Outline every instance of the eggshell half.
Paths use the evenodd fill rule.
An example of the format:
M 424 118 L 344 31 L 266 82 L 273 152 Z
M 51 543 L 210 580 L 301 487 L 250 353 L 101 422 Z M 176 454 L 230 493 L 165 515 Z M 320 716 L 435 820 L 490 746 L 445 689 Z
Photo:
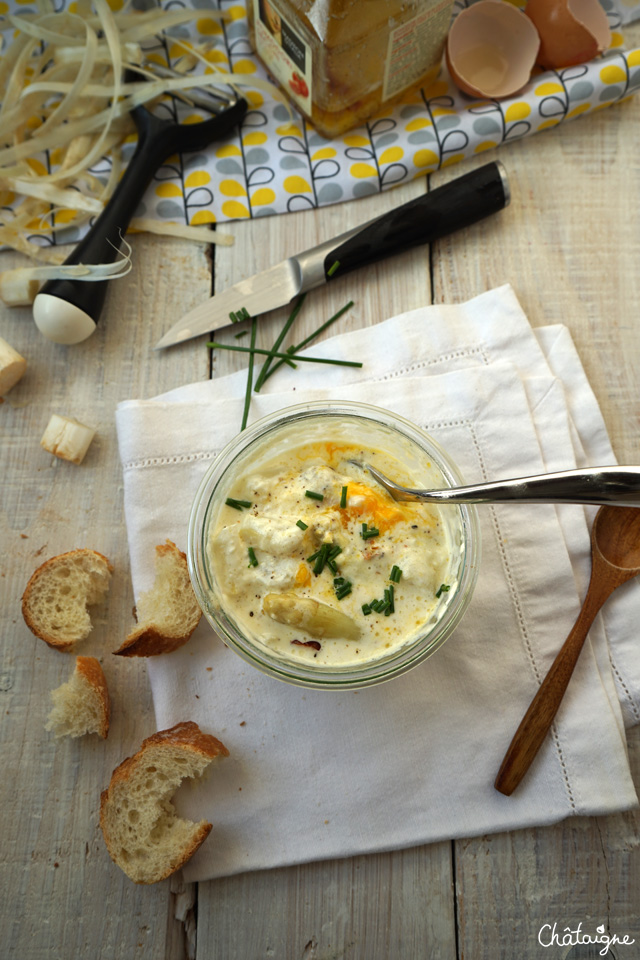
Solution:
M 524 11 L 534 24 L 539 34 L 541 43 L 537 61 L 539 65 L 548 68 L 560 68 L 586 62 L 590 60 L 611 45 L 611 34 L 606 13 L 598 0 L 529 0 Z
M 511 4 L 502 0 L 479 0 L 458 15 L 450 28 L 446 51 L 447 66 L 454 82 L 463 92 L 475 97 L 499 99 L 515 94 L 528 83 L 539 49 L 540 39 L 531 19 Z

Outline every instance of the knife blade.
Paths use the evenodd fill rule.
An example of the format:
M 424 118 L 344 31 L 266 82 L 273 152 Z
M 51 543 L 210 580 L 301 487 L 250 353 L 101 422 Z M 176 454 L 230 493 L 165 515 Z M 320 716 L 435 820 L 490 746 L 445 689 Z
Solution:
M 313 248 L 291 257 L 222 291 L 185 315 L 157 343 L 155 349 L 162 349 L 226 326 L 234 321 L 229 315 L 245 309 L 250 316 L 257 316 L 287 304 L 295 297 L 348 272 L 411 248 L 437 240 L 503 209 L 511 201 L 506 171 L 500 162 L 492 162 L 470 172 L 379 217 L 358 226 Z

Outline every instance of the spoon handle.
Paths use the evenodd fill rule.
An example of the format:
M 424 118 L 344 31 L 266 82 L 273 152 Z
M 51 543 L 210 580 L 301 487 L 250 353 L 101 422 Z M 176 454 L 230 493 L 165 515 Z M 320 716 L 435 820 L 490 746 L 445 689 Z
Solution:
M 522 780 L 536 756 L 550 728 L 565 693 L 586 637 L 596 615 L 613 589 L 607 581 L 598 581 L 593 576 L 584 604 L 574 625 L 527 710 L 512 740 L 503 760 L 494 784 L 495 789 L 509 797 Z
M 404 499 L 412 499 L 424 502 L 457 503 L 490 503 L 507 502 L 534 503 L 574 503 L 600 505 L 620 505 L 640 507 L 640 466 L 606 466 L 556 472 L 537 476 L 523 477 L 435 491 L 425 490 L 407 490 Z

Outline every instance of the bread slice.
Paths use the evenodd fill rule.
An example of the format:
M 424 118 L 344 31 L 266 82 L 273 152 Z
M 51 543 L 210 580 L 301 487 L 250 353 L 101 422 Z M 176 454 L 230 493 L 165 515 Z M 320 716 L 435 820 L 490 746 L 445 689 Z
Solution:
M 121 763 L 114 771 L 108 789 L 101 794 L 100 821 L 107 849 L 114 862 L 136 883 L 147 884 L 163 880 L 181 867 L 195 852 L 207 837 L 213 826 L 205 820 L 195 823 L 178 817 L 170 800 L 183 778 L 199 777 L 215 758 L 229 756 L 226 747 L 214 737 L 203 733 L 195 722 L 183 722 L 167 730 L 161 731 L 144 740 L 138 752 Z
M 199 623 L 202 613 L 195 596 L 189 577 L 186 555 L 168 539 L 165 544 L 156 546 L 155 562 L 156 572 L 153 588 L 140 596 L 136 607 L 137 628 L 129 634 L 125 641 L 114 653 L 123 656 L 148 657 L 172 652 L 185 644 Z
M 113 568 L 108 559 L 94 550 L 83 548 L 59 555 L 48 560 L 35 570 L 28 583 L 22 598 L 22 611 L 25 622 L 31 631 L 53 648 L 67 653 L 79 642 L 87 638 L 92 628 L 90 616 L 87 608 L 101 602 L 107 593 Z
M 105 739 L 108 734 L 110 719 L 110 700 L 106 680 L 101 666 L 97 658 L 78 656 L 75 669 L 69 680 L 51 692 L 53 706 L 46 724 L 46 730 L 54 732 L 56 738 L 67 736 L 78 737 L 94 732 Z

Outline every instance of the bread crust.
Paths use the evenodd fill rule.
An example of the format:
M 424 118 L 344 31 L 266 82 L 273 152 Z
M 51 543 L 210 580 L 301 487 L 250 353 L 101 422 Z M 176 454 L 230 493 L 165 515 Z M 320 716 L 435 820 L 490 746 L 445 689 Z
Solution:
M 111 701 L 105 676 L 101 665 L 97 658 L 86 656 L 77 656 L 76 661 L 76 669 L 91 685 L 100 704 L 101 720 L 99 734 L 103 739 L 107 739 L 111 717 Z
M 157 732 L 144 740 L 136 753 L 122 761 L 113 771 L 108 788 L 101 793 L 100 810 L 100 822 L 108 852 L 114 862 L 127 872 L 115 844 L 110 835 L 108 818 L 109 806 L 113 801 L 115 789 L 121 785 L 126 786 L 139 764 L 144 763 L 150 748 L 167 746 L 172 747 L 178 746 L 186 750 L 194 751 L 204 757 L 210 762 L 216 758 L 229 756 L 229 752 L 222 742 L 212 735 L 203 733 L 194 721 L 186 721 L 177 724 L 171 728 Z M 133 878 L 136 883 L 155 883 L 167 878 L 181 868 L 193 855 L 210 833 L 213 824 L 203 821 L 184 848 L 179 859 L 146 881 Z
M 185 625 L 184 631 L 177 635 L 169 635 L 161 630 L 156 624 L 150 623 L 140 625 L 130 633 L 117 650 L 112 652 L 116 655 L 130 657 L 148 657 L 171 653 L 185 645 L 197 627 L 201 617 L 201 610 L 197 617 L 193 617 L 193 622 Z M 188 575 L 187 556 L 172 541 L 168 540 L 164 543 L 155 547 L 157 561 L 168 555 L 183 565 L 184 571 Z
M 153 626 L 138 628 L 128 635 L 126 639 L 118 649 L 113 651 L 114 655 L 129 657 L 148 657 L 171 653 L 183 646 L 190 638 L 195 627 L 178 637 L 170 638 L 163 634 Z
M 36 617 L 31 608 L 34 594 L 43 578 L 47 577 L 62 561 L 67 562 L 72 559 L 91 556 L 100 563 L 104 563 L 109 574 L 113 573 L 113 566 L 107 557 L 97 551 L 87 548 L 79 548 L 50 558 L 38 567 L 30 577 L 22 597 L 22 614 L 26 624 L 32 633 L 51 647 L 61 652 L 70 652 L 78 641 L 77 639 L 66 641 L 47 632 L 38 622 Z

